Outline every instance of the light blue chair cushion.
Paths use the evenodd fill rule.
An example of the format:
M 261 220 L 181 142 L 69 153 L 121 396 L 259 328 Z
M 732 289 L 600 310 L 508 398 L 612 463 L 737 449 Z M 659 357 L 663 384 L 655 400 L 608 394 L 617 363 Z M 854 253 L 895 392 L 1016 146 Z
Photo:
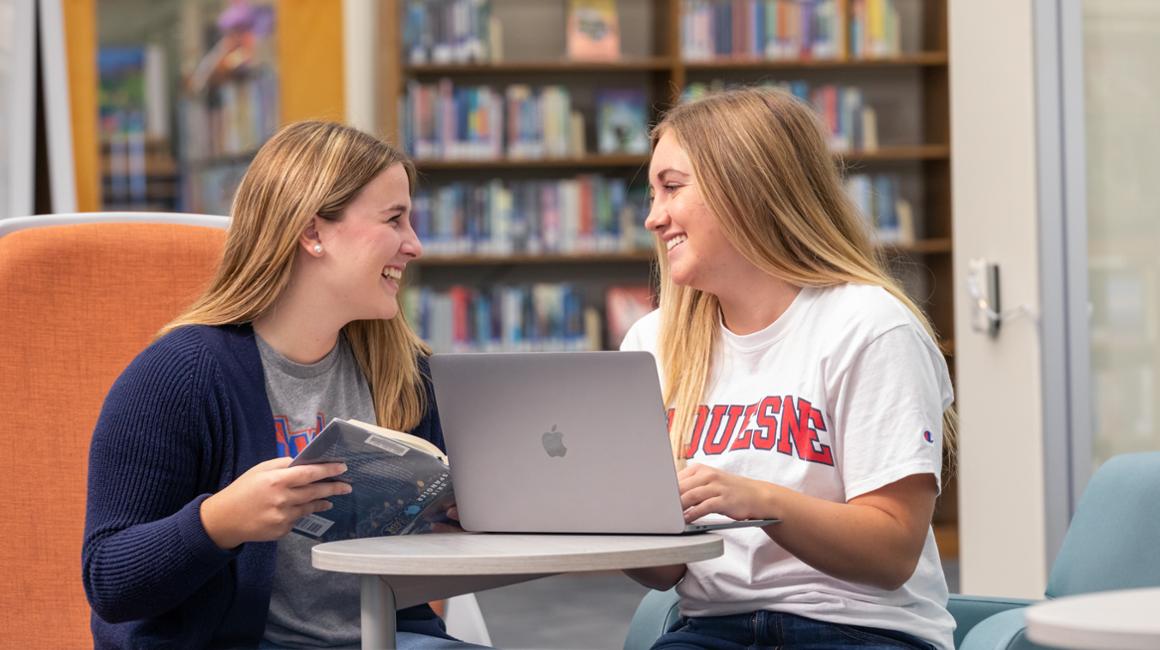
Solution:
M 624 646 L 624 650 L 648 650 L 653 644 L 679 617 L 679 598 L 674 588 L 663 592 L 652 590 L 645 595 L 632 618 Z
M 1156 550 L 1160 537 L 1160 451 L 1119 455 L 1103 463 L 1085 488 L 1049 577 L 1046 594 L 1050 598 L 1109 590 L 1154 587 L 1160 586 L 1160 553 Z
M 1050 650 L 1026 639 L 1025 608 L 1021 607 L 1001 612 L 979 622 L 970 629 L 961 642 L 956 637 L 956 647 L 960 650 Z
M 987 597 L 951 594 L 948 604 L 948 610 L 955 620 L 954 643 L 956 648 L 962 647 L 964 639 L 979 623 L 1000 613 L 1010 610 L 1023 608 L 1036 601 L 1024 599 Z

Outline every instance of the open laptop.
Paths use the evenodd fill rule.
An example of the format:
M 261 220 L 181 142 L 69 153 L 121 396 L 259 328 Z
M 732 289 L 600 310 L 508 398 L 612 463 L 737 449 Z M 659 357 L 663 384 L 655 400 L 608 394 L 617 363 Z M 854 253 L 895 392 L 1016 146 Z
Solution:
M 495 532 L 677 534 L 733 527 L 770 525 L 778 520 L 733 521 L 721 516 L 720 523 L 685 525 L 667 430 L 667 420 L 654 359 L 648 352 L 574 352 L 566 353 L 435 354 L 430 363 L 461 524 L 465 530 Z

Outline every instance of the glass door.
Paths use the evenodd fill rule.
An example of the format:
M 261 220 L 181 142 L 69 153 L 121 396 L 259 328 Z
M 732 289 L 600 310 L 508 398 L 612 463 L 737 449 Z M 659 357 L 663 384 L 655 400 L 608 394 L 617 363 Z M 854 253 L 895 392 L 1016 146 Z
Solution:
M 1086 172 L 1087 274 L 1090 308 L 1091 435 L 1088 466 L 1076 468 L 1089 472 L 1113 455 L 1134 451 L 1160 449 L 1160 383 L 1156 374 L 1160 364 L 1160 155 L 1160 112 L 1160 75 L 1155 67 L 1160 59 L 1160 4 L 1151 0 L 1086 0 L 1082 2 L 1084 134 Z
M 1094 469 L 1112 455 L 1160 448 L 1160 266 L 1160 158 L 1154 154 L 1160 147 L 1160 77 L 1154 69 L 1160 58 L 1160 4 L 1151 0 L 1038 0 L 1035 5 L 1035 34 L 1041 288 L 1042 379 L 1045 446 L 1045 509 L 1049 563 L 1054 559 L 1077 501 Z

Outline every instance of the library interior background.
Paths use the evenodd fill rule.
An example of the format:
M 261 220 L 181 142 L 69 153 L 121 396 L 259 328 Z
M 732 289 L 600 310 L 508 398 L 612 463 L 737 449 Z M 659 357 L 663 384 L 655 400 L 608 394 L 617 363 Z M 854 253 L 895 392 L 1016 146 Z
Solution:
M 980 0 L 37 0 L 0 0 L 0 41 L 10 41 L 24 1 L 39 6 L 39 96 L 60 81 L 69 93 L 66 106 L 39 106 L 37 154 L 47 154 L 55 124 L 70 126 L 71 155 L 38 163 L 25 214 L 67 211 L 154 211 L 228 215 L 233 192 L 257 149 L 283 124 L 308 117 L 346 121 L 401 146 L 420 170 L 413 220 L 426 250 L 406 288 L 402 305 L 409 321 L 436 351 L 613 350 L 633 322 L 654 307 L 654 242 L 644 227 L 650 127 L 667 108 L 721 88 L 758 84 L 782 87 L 812 105 L 822 117 L 850 192 L 895 273 L 930 317 L 956 383 L 962 421 L 959 466 L 940 497 L 933 525 L 951 589 L 1038 597 L 1075 499 L 1092 470 L 1114 454 L 1159 449 L 1160 273 L 1154 250 L 1160 236 L 1157 194 L 1160 80 L 1148 66 L 1160 53 L 1160 4 L 1141 0 Z M 507 647 L 619 646 L 643 589 L 617 574 L 556 577 L 478 595 L 494 644 Z M 0 127 L 0 217 L 14 216 L 17 172 L 13 128 Z M 1002 301 L 991 316 L 973 309 L 991 267 L 1001 273 Z M 18 52 L 0 42 L 0 95 L 16 84 Z M 47 177 L 62 164 L 74 174 L 75 196 L 62 204 Z M 43 36 L 45 20 L 56 16 L 60 39 Z M 1063 61 L 1044 58 L 1045 43 L 1059 43 Z M 1044 15 L 1074 15 L 1078 31 Z M 1013 550 L 995 536 L 1018 538 L 1030 548 Z

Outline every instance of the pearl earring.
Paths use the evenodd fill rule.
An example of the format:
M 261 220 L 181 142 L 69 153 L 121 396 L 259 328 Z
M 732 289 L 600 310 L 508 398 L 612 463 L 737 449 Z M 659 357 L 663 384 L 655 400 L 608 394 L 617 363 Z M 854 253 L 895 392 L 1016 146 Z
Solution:
M 313 251 L 317 254 L 321 254 L 323 250 L 322 244 L 316 243 L 313 247 Z

